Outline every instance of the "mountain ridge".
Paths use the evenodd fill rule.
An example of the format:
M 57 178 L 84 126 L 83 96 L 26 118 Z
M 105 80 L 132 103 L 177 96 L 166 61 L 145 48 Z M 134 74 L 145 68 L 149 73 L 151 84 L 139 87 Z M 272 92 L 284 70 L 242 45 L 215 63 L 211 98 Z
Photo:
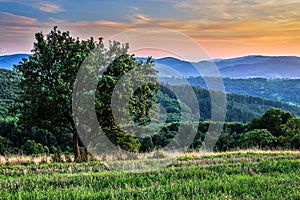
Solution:
M 190 77 L 204 76 L 212 74 L 212 75 L 220 73 L 222 77 L 235 78 L 253 78 L 257 77 L 268 78 L 284 78 L 293 79 L 300 78 L 300 57 L 294 56 L 276 56 L 254 55 L 245 56 L 233 58 L 219 59 L 205 60 L 197 62 L 191 62 L 172 57 L 153 58 L 156 69 L 159 71 L 159 76 Z M 8 55 L 0 56 L 0 68 L 9 69 L 11 70 L 14 64 L 18 64 L 23 58 L 28 58 L 31 54 L 14 54 Z M 138 57 L 136 59 L 144 61 L 148 58 Z
M 13 65 L 17 64 L 21 61 L 22 61 L 23 58 L 27 58 L 31 55 L 29 54 L 25 54 L 22 53 L 18 54 L 4 55 L 0 56 L 0 69 L 6 69 L 11 70 L 13 67 Z

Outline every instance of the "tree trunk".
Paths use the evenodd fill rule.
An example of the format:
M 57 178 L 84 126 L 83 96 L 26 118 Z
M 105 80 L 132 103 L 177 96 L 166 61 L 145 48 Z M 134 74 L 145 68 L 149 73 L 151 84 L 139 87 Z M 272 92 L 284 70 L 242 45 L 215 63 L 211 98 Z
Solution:
M 72 128 L 71 131 L 72 129 L 73 135 L 73 147 L 74 161 L 80 161 L 81 158 L 79 146 L 79 136 L 76 128 L 75 123 L 73 120 L 73 118 L 69 115 L 67 114 L 65 115 L 69 122 Z
M 84 147 L 86 159 L 86 161 L 89 161 L 90 160 L 89 155 L 88 148 L 86 147 Z
M 75 157 L 74 159 L 75 161 L 79 161 L 80 160 L 80 156 L 79 143 L 79 137 L 77 132 L 76 129 L 75 129 L 73 133 L 73 152 Z

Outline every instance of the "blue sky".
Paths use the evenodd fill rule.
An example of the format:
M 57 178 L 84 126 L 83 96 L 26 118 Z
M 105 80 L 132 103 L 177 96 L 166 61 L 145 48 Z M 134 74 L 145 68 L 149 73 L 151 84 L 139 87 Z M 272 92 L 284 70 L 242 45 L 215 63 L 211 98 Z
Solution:
M 136 28 L 151 27 L 166 28 L 184 34 L 194 40 L 205 49 L 208 55 L 213 58 L 232 57 L 254 54 L 275 55 L 300 55 L 300 0 L 268 0 L 264 1 L 252 0 L 222 0 L 218 1 L 204 0 L 148 0 L 144 1 L 136 0 L 124 1 L 126 0 L 110 1 L 88 0 L 89 1 L 67 0 L 48 1 L 40 0 L 26 0 L 22 1 L 12 0 L 0 0 L 0 54 L 23 53 L 30 53 L 34 39 L 34 33 L 42 31 L 46 33 L 56 25 L 63 30 L 68 30 L 75 36 L 84 39 L 91 36 L 108 38 L 113 35 Z M 193 50 L 183 44 L 178 43 L 184 51 L 193 54 Z M 154 34 L 152 41 L 159 41 L 163 39 L 159 34 Z M 168 42 L 176 45 L 178 41 L 174 38 Z

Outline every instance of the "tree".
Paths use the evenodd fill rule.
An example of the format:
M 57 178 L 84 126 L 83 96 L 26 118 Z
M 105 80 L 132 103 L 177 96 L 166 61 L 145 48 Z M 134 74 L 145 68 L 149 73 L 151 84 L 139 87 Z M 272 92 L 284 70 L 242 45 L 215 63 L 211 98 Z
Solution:
M 284 135 L 286 136 L 293 137 L 295 135 L 300 134 L 300 118 L 299 118 L 293 117 L 295 118 L 290 118 L 287 122 L 287 123 L 283 125 Z
M 95 100 L 95 105 L 100 125 L 107 130 L 106 134 L 115 135 L 110 132 L 116 132 L 114 119 L 111 117 L 110 98 L 113 90 L 116 83 L 124 73 L 131 69 L 129 64 L 133 64 L 133 67 L 142 66 L 141 62 L 137 63 L 134 57 L 127 54 L 128 44 L 122 45 L 118 42 L 112 42 L 107 50 L 105 49 L 102 39 L 96 42 L 93 38 L 82 40 L 71 37 L 69 32 L 62 32 L 55 27 L 49 34 L 37 33 L 35 35 L 36 42 L 32 51 L 33 54 L 28 59 L 24 59 L 19 64 L 15 66 L 16 71 L 21 74 L 21 79 L 19 85 L 21 90 L 19 97 L 21 103 L 20 108 L 21 115 L 20 121 L 27 126 L 35 126 L 46 129 L 55 128 L 57 131 L 68 130 L 73 133 L 73 149 L 75 160 L 80 160 L 80 151 L 79 147 L 80 141 L 78 130 L 77 131 L 72 110 L 72 98 L 73 88 L 76 83 L 76 76 L 81 65 L 90 54 L 95 54 L 96 61 L 101 62 L 96 64 L 102 64 L 111 63 L 101 78 Z M 146 99 L 137 106 L 132 106 L 133 110 L 141 105 L 146 111 L 153 103 L 145 104 Z M 153 66 L 153 62 L 149 59 L 146 64 L 150 70 Z M 141 116 L 148 115 L 147 111 Z M 97 47 L 97 52 L 92 51 Z M 150 92 L 155 91 L 154 87 Z
M 263 148 L 268 148 L 272 147 L 277 140 L 277 138 L 272 135 L 268 130 L 264 129 L 256 129 L 245 133 L 242 135 L 241 146 L 248 148 L 256 147 Z
M 7 147 L 8 147 L 10 143 L 11 145 L 11 141 L 8 140 L 8 139 L 1 136 L 0 137 L 0 155 L 4 155 L 7 151 Z
M 153 143 L 152 138 L 151 136 L 147 136 L 141 140 L 141 144 L 140 151 L 145 152 L 151 152 L 155 147 Z
M 272 108 L 271 108 L 264 113 L 261 118 L 254 118 L 250 124 L 249 125 L 249 130 L 260 129 L 266 129 L 275 136 L 278 137 L 281 135 L 283 135 L 282 125 L 286 124 L 288 120 L 295 117 L 294 115 L 288 112 L 286 112 L 280 109 Z
M 288 120 L 287 123 L 282 126 L 283 130 L 283 135 L 279 137 L 279 138 L 281 145 L 287 148 L 296 148 L 296 149 L 300 147 L 299 145 L 300 127 L 300 118 L 296 118 L 296 117 Z
M 54 128 L 58 131 L 63 128 L 69 129 L 73 134 L 73 148 L 75 159 L 79 159 L 80 155 L 79 148 L 79 137 L 72 116 L 72 91 L 77 72 L 81 64 L 89 53 L 97 44 L 92 37 L 86 41 L 73 38 L 68 32 L 62 32 L 55 27 L 48 35 L 44 36 L 42 32 L 34 34 L 36 41 L 31 55 L 28 59 L 24 59 L 14 68 L 22 75 L 19 86 L 22 90 L 19 95 L 20 101 L 22 103 L 20 111 L 21 113 L 21 122 L 27 126 L 36 126 L 47 129 L 50 127 Z
M 45 153 L 45 150 L 42 144 L 35 142 L 37 141 L 32 140 L 28 140 L 21 146 L 23 147 L 21 147 L 23 151 L 26 155 L 29 155 L 36 154 L 34 155 L 43 154 Z

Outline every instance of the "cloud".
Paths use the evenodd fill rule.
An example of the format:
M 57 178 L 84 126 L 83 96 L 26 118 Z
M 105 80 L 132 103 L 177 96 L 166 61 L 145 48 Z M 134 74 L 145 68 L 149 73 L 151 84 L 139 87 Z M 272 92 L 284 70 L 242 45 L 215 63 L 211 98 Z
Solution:
M 130 6 L 129 9 L 134 12 L 140 12 L 140 8 L 135 6 Z
M 42 30 L 46 33 L 56 25 L 63 30 L 70 30 L 71 34 L 82 39 L 92 36 L 106 38 L 112 35 L 135 28 L 144 27 L 159 27 L 171 29 L 185 34 L 191 37 L 204 46 L 211 52 L 219 52 L 219 55 L 232 51 L 244 53 L 245 52 L 260 52 L 269 48 L 271 52 L 285 52 L 291 54 L 295 54 L 300 51 L 300 0 L 277 1 L 273 0 L 262 1 L 254 0 L 222 0 L 218 1 L 202 0 L 196 0 L 176 1 L 169 0 L 170 5 L 170 9 L 175 9 L 179 16 L 176 19 L 163 17 L 154 12 L 145 14 L 139 7 L 130 7 L 131 16 L 122 16 L 127 18 L 123 21 L 102 20 L 86 21 L 70 21 L 66 19 L 49 18 L 48 22 L 41 23 L 36 19 L 4 12 L 0 12 L 0 46 L 11 48 L 2 44 L 6 37 L 12 46 L 13 42 L 21 44 L 25 37 L 31 45 L 34 40 L 34 33 L 38 32 Z M 55 13 L 65 11 L 60 6 L 44 1 L 38 3 L 36 0 L 29 5 L 45 12 Z M 154 1 L 163 1 L 161 0 L 151 0 Z M 152 40 L 160 40 L 156 38 Z
M 4 2 L 9 3 L 18 3 L 25 6 L 30 7 L 32 7 L 44 12 L 53 13 L 57 13 L 66 11 L 61 7 L 61 6 L 47 1 L 39 0 L 25 0 L 21 1 L 15 0 L 0 0 L 0 3 Z
M 270 20 L 288 18 L 292 16 L 295 17 L 300 18 L 300 4 L 299 0 L 276 0 L 278 1 L 268 0 L 264 1 L 252 0 L 247 1 L 245 0 L 222 0 L 213 2 L 209 0 L 189 0 L 185 1 L 177 2 L 176 7 L 178 9 L 184 11 L 191 17 L 195 17 L 212 21 L 234 21 L 254 19 L 261 20 Z
M 34 39 L 34 33 L 39 32 L 49 24 L 45 23 L 39 23 L 37 19 L 5 12 L 0 12 L 0 47 L 5 48 L 7 53 L 26 52 L 30 52 Z
M 59 5 L 48 2 L 44 2 L 37 1 L 33 3 L 32 6 L 33 7 L 45 12 L 51 13 L 55 13 L 64 12 L 65 10 L 60 6 Z
M 245 44 L 268 45 L 276 43 L 288 42 L 298 44 L 300 40 L 300 26 L 297 17 L 297 12 L 294 13 L 292 9 L 290 9 L 287 17 L 282 19 L 278 17 L 271 20 L 263 20 L 259 18 L 247 18 L 247 17 L 236 20 L 229 19 L 221 21 L 209 19 L 186 19 L 180 20 L 155 18 L 142 14 L 134 14 L 127 18 L 131 21 L 129 22 L 122 22 L 98 20 L 99 21 L 87 21 L 71 22 L 64 20 L 56 19 L 52 19 L 51 23 L 70 30 L 76 34 L 87 37 L 92 36 L 107 36 L 119 33 L 133 28 L 146 27 L 159 27 L 166 28 L 181 32 L 190 36 L 201 43 L 214 42 L 241 43 Z
M 136 14 L 129 17 L 129 20 L 130 18 L 132 24 L 136 26 L 136 25 L 149 24 L 155 21 L 149 17 L 145 16 L 147 15 L 141 14 Z
M 12 26 L 12 27 L 17 25 L 22 26 L 26 25 L 26 26 L 34 24 L 37 22 L 37 19 L 27 17 L 23 16 L 16 15 L 11 13 L 4 12 L 0 12 L 0 22 L 1 26 Z

